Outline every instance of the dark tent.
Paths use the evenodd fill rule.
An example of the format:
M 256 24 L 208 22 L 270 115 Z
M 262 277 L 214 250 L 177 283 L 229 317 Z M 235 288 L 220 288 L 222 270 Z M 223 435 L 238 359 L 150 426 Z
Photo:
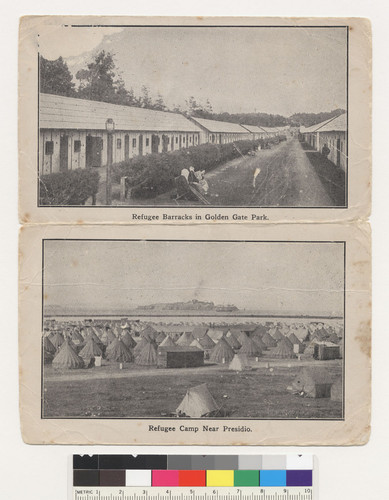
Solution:
M 221 338 L 212 350 L 210 356 L 210 362 L 221 364 L 230 363 L 234 357 L 234 352 L 231 346 L 227 342 L 224 338 Z
M 239 351 L 239 354 L 244 354 L 249 357 L 260 356 L 262 355 L 262 351 L 259 346 L 255 341 L 255 340 L 246 336 L 246 341 L 245 339 Z
M 106 356 L 108 360 L 119 362 L 121 363 L 126 362 L 130 363 L 135 359 L 130 349 L 120 340 L 116 338 L 106 349 Z
M 55 368 L 62 369 L 75 369 L 84 367 L 84 360 L 79 356 L 77 354 L 71 346 L 68 340 L 65 340 L 62 347 L 54 358 L 52 363 Z
M 135 340 L 133 338 L 128 330 L 124 330 L 124 334 L 122 335 L 121 339 L 124 344 L 131 349 L 133 349 L 137 344 Z
M 136 357 L 135 362 L 136 364 L 146 366 L 157 365 L 157 346 L 155 342 L 151 341 L 146 343 L 143 348 Z
M 274 339 L 270 334 L 266 332 L 262 337 L 262 341 L 268 348 L 275 347 L 277 346 L 277 342 Z
M 283 339 L 279 342 L 277 346 L 274 350 L 272 354 L 272 357 L 284 359 L 290 358 L 294 358 L 297 356 L 296 355 L 293 350 L 293 347 L 291 343 L 286 341 L 285 337 L 284 339 Z

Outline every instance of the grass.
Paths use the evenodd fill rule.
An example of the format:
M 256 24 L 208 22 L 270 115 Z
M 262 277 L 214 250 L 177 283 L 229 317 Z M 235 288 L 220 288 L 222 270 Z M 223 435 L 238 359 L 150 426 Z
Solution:
M 177 408 L 189 387 L 205 383 L 219 405 L 224 408 L 229 418 L 267 418 L 271 419 L 284 418 L 293 419 L 342 418 L 342 403 L 324 399 L 302 398 L 292 394 L 286 390 L 299 370 L 299 366 L 279 366 L 269 369 L 263 367 L 239 373 L 233 372 L 222 366 L 207 366 L 195 369 L 177 370 L 157 370 L 153 367 L 146 376 L 147 369 L 139 370 L 130 366 L 130 370 L 124 371 L 117 377 L 95 378 L 91 375 L 95 369 L 82 372 L 78 371 L 77 376 L 71 376 L 76 372 L 67 372 L 60 376 L 45 370 L 44 397 L 44 417 L 117 418 L 154 418 L 169 417 Z M 341 375 L 341 363 L 331 364 L 331 371 L 335 377 Z M 109 366 L 106 374 L 114 370 Z

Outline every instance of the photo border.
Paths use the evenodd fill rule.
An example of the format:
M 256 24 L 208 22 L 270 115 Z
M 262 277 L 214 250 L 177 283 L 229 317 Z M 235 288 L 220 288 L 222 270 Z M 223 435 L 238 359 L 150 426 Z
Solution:
M 195 243 L 265 243 L 332 244 L 339 244 L 343 245 L 343 267 L 344 271 L 343 280 L 343 319 L 343 330 L 342 382 L 342 416 L 339 418 L 281 418 L 277 417 L 261 418 L 238 418 L 212 417 L 212 420 L 217 420 L 228 422 L 229 420 L 249 422 L 254 421 L 308 421 L 312 422 L 319 421 L 344 422 L 346 419 L 346 407 L 345 403 L 346 387 L 346 312 L 346 275 L 347 253 L 347 240 L 330 240 L 326 241 L 304 240 L 234 240 L 230 239 L 206 240 L 201 239 L 193 240 L 172 239 L 112 238 L 42 238 L 41 242 L 42 244 L 41 252 L 42 256 L 41 307 L 41 329 L 43 330 L 45 316 L 44 315 L 44 293 L 45 247 L 45 241 L 80 241 L 97 242 L 101 241 L 105 242 L 109 241 L 120 242 L 148 242 Z M 44 416 L 44 371 L 43 338 L 42 336 L 41 355 L 41 409 L 40 416 L 41 420 L 115 420 L 113 421 L 122 420 L 161 420 L 163 421 L 174 420 L 174 417 L 107 417 L 95 416 L 97 417 L 64 416 L 48 417 Z M 200 420 L 204 420 L 204 417 L 191 417 L 182 419 L 183 421 Z M 296 316 L 285 315 L 275 316 L 278 318 L 287 317 L 291 318 Z M 184 315 L 181 317 L 193 317 L 193 315 Z M 311 317 L 321 319 L 320 315 Z
M 349 62 L 349 25 L 248 25 L 215 25 L 209 24 L 205 25 L 165 24 L 145 24 L 141 25 L 121 24 L 64 24 L 64 27 L 75 28 L 204 28 L 246 28 L 250 29 L 271 28 L 307 29 L 312 28 L 330 29 L 337 28 L 346 29 L 346 129 L 346 153 L 345 184 L 344 188 L 345 204 L 333 206 L 288 206 L 266 205 L 194 205 L 190 204 L 184 205 L 176 205 L 172 204 L 160 205 L 156 204 L 152 205 L 143 204 L 137 205 L 128 204 L 124 205 L 45 205 L 40 203 L 39 161 L 40 125 L 39 111 L 40 97 L 40 54 L 38 49 L 37 62 L 38 67 L 37 76 L 38 80 L 37 85 L 38 96 L 37 101 L 37 119 L 38 123 L 37 134 L 37 176 L 36 181 L 37 197 L 36 208 L 59 208 L 74 209 L 85 208 L 104 209 L 108 208 L 123 209 L 180 209 L 184 208 L 189 209 L 244 209 L 292 209 L 309 210 L 313 209 L 324 210 L 322 209 L 348 210 L 349 206 L 348 194 L 349 174 Z

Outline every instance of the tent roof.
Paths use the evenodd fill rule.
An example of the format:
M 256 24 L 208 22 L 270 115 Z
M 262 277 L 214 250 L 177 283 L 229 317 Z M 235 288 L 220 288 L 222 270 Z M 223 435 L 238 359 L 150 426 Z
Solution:
M 291 358 L 296 357 L 296 356 L 293 351 L 293 347 L 290 346 L 292 345 L 285 340 L 287 339 L 282 339 L 279 343 L 275 349 L 272 354 L 274 357 L 287 358 Z
M 271 335 L 276 341 L 281 340 L 284 338 L 283 334 L 281 332 L 277 327 L 274 332 L 271 332 Z
M 182 413 L 193 418 L 199 418 L 207 415 L 215 411 L 219 410 L 219 407 L 208 389 L 207 384 L 202 384 L 187 390 L 186 394 L 177 409 L 177 413 Z
M 257 335 L 261 336 L 267 332 L 267 329 L 265 325 L 261 324 L 258 324 L 253 332 L 253 335 Z
M 239 351 L 239 354 L 245 354 L 248 356 L 259 356 L 263 353 L 258 343 L 255 342 L 252 338 L 246 337 Z
M 184 332 L 176 342 L 176 345 L 179 346 L 188 346 L 193 342 L 194 338 L 191 332 Z
M 165 338 L 166 338 L 166 334 L 162 331 L 160 331 L 156 338 L 157 343 L 162 343 Z
M 190 347 L 195 347 L 203 351 L 204 351 L 204 348 L 200 343 L 199 339 L 194 339 L 192 343 L 191 342 Z
M 159 347 L 170 346 L 174 346 L 175 344 L 175 343 L 172 338 L 168 335 L 167 335 L 163 341 L 161 343 Z
M 262 336 L 262 342 L 268 347 L 275 347 L 277 344 L 274 338 L 267 332 Z
M 225 338 L 226 340 L 233 349 L 238 349 L 242 346 L 241 345 L 240 341 L 236 338 L 234 334 L 229 331 L 225 336 Z
M 222 329 L 218 328 L 210 328 L 209 330 L 208 328 L 207 335 L 215 342 L 216 342 L 221 339 L 224 335 L 224 331 Z
M 241 371 L 248 368 L 251 368 L 249 361 L 246 355 L 242 354 L 235 354 L 235 355 L 229 366 L 229 369 L 237 371 Z
M 58 331 L 50 338 L 50 340 L 52 344 L 57 349 L 63 344 L 64 340 L 64 338 L 62 334 Z
M 157 331 L 165 333 L 165 334 L 170 333 L 177 333 L 192 332 L 194 328 L 194 327 L 190 325 L 186 325 L 182 324 L 184 325 L 157 325 L 154 327 Z
M 291 344 L 296 344 L 300 345 L 301 343 L 297 336 L 296 336 L 294 332 L 292 332 L 292 334 L 291 332 L 287 338 L 293 343 Z
M 99 346 L 94 340 L 93 338 L 89 338 L 86 343 L 82 350 L 79 352 L 79 356 L 83 358 L 88 359 L 92 358 L 95 356 L 100 356 L 102 355 L 102 351 Z
M 201 326 L 197 326 L 193 329 L 192 334 L 194 338 L 200 338 L 204 336 L 207 333 L 208 329 L 207 327 Z
M 133 362 L 133 355 L 130 349 L 120 340 L 116 338 L 107 348 L 106 351 L 107 359 L 114 361 L 121 362 Z
M 147 337 L 151 339 L 155 340 L 158 334 L 157 330 L 150 325 L 149 325 L 140 331 L 140 336 L 143 337 Z
M 207 349 L 211 349 L 215 346 L 215 342 L 209 337 L 207 333 L 204 336 L 197 339 L 202 347 L 202 348 Z
M 52 343 L 48 337 L 44 337 L 43 339 L 44 345 L 44 350 L 48 352 L 49 353 L 53 354 L 56 352 L 56 348 L 55 347 Z
M 152 110 L 136 107 L 119 105 L 102 102 L 41 93 L 39 99 L 39 125 L 41 129 L 65 129 L 106 130 L 106 120 L 110 118 L 114 121 L 116 130 L 133 131 L 168 132 L 200 132 L 199 127 L 182 115 L 178 113 L 167 112 Z
M 122 342 L 128 347 L 133 348 L 138 344 L 136 342 L 128 331 L 127 330 L 121 338 Z

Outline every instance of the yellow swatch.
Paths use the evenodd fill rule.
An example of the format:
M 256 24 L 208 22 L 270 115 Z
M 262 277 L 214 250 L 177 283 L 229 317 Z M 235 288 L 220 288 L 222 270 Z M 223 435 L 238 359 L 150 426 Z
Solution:
M 234 487 L 234 470 L 207 470 L 207 486 L 214 487 L 212 486 L 219 487 L 217 486 L 224 487 Z

